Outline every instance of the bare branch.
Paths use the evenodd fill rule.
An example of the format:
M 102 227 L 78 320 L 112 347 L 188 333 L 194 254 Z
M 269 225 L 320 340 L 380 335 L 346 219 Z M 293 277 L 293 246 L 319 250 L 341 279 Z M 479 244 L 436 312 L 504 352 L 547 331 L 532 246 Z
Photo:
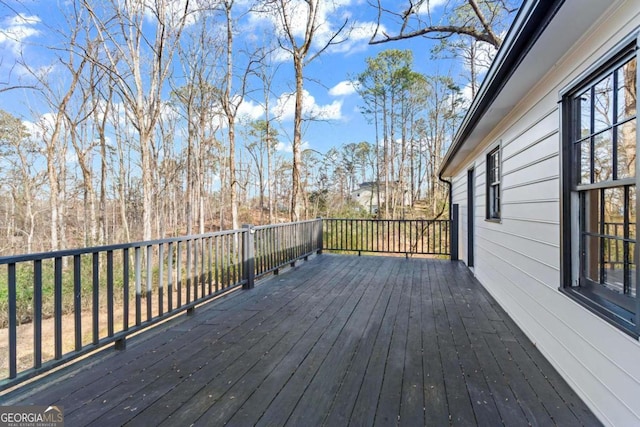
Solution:
M 412 32 L 400 34 L 393 36 L 384 33 L 385 38 L 369 41 L 369 45 L 374 45 L 394 41 L 402 40 L 419 36 L 423 36 L 433 34 L 442 34 L 437 38 L 445 38 L 455 34 L 462 34 L 471 36 L 477 40 L 486 42 L 498 48 L 500 44 L 495 44 L 496 40 L 486 33 L 480 32 L 475 28 L 471 27 L 443 26 L 430 26 Z
M 448 19 L 438 23 L 432 22 L 430 5 L 428 0 L 410 1 L 408 7 L 401 12 L 395 12 L 382 7 L 380 0 L 377 0 L 377 4 L 368 3 L 377 9 L 377 21 L 375 30 L 369 41 L 371 45 L 379 44 L 422 36 L 437 39 L 447 38 L 456 35 L 470 36 L 477 41 L 486 42 L 496 48 L 500 47 L 502 41 L 496 30 L 501 16 L 512 14 L 517 8 L 511 7 L 509 0 L 451 0 L 444 5 L 445 11 L 441 14 Z M 382 30 L 385 17 L 397 23 L 399 28 L 395 34 Z M 426 12 L 427 19 L 423 16 Z
M 468 0 L 468 1 L 485 31 L 486 35 L 493 40 L 492 45 L 498 49 L 501 44 L 501 40 L 495 33 L 492 28 L 490 24 L 486 19 L 479 6 L 476 0 Z

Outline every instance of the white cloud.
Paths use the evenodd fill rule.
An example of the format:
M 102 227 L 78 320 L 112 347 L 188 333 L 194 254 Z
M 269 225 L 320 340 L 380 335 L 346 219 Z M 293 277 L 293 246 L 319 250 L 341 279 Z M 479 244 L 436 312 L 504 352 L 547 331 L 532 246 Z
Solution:
M 363 51 L 367 48 L 369 40 L 376 28 L 376 22 L 360 22 L 351 20 L 351 14 L 348 9 L 349 7 L 362 4 L 362 0 L 339 0 L 330 2 L 318 2 L 317 8 L 313 48 L 310 55 L 326 46 L 329 41 L 334 42 L 327 52 L 336 53 L 351 53 Z M 286 3 L 286 14 L 292 34 L 300 44 L 305 34 L 309 7 L 307 2 L 303 0 L 291 0 Z M 248 31 L 256 33 L 258 29 L 268 28 L 277 35 L 286 39 L 284 26 L 274 11 L 252 12 L 249 18 L 249 26 Z M 280 62 L 291 60 L 291 54 L 280 48 L 273 59 Z M 347 26 L 336 40 L 331 40 L 344 23 L 345 19 L 349 19 Z
M 348 37 L 343 41 L 330 47 L 329 52 L 336 53 L 342 53 L 351 54 L 364 51 L 369 47 L 368 42 L 376 30 L 376 22 L 353 22 Z M 332 33 L 328 32 L 324 32 L 317 40 L 317 44 L 322 44 L 327 42 Z M 378 29 L 379 33 L 386 32 L 386 28 L 382 25 Z
M 35 123 L 31 121 L 24 120 L 22 123 L 26 129 L 30 136 L 30 139 L 34 141 L 39 141 L 42 137 L 43 132 L 42 127 Z
M 243 100 L 238 106 L 237 115 L 240 118 L 245 118 L 251 120 L 256 120 L 264 115 L 264 108 L 261 104 L 255 103 L 252 101 Z
M 475 42 L 475 55 L 474 60 L 475 68 L 476 72 L 480 75 L 484 74 L 489 68 L 498 50 L 492 45 L 486 42 Z M 471 68 L 471 64 L 469 60 L 464 60 L 463 63 L 464 68 L 469 72 Z
M 421 2 L 417 9 L 415 11 L 416 14 L 421 16 L 428 15 L 435 9 L 440 7 L 446 4 L 449 0 L 431 0 L 429 1 Z
M 292 144 L 288 143 L 286 144 L 282 142 L 278 142 L 275 147 L 275 151 L 281 152 L 292 153 L 293 151 Z M 309 142 L 305 141 L 303 141 L 301 145 L 301 151 L 303 151 L 309 148 L 310 148 L 310 146 Z
M 302 111 L 304 119 L 327 120 L 338 120 L 342 118 L 342 100 L 337 100 L 325 105 L 318 105 L 315 99 L 308 91 L 303 90 L 303 106 Z M 295 111 L 295 94 L 291 93 L 283 93 L 278 99 L 273 113 L 282 121 L 290 120 L 294 117 Z
M 329 91 L 330 96 L 348 96 L 355 93 L 357 89 L 353 81 L 346 80 L 340 82 L 333 87 Z
M 41 33 L 36 27 L 41 21 L 39 17 L 32 15 L 18 14 L 3 21 L 0 27 L 0 46 L 6 46 L 15 54 L 19 53 L 23 44 L 28 38 L 37 36 Z
M 161 120 L 167 122 L 174 122 L 180 120 L 180 113 L 172 103 L 165 101 L 161 103 L 160 110 Z

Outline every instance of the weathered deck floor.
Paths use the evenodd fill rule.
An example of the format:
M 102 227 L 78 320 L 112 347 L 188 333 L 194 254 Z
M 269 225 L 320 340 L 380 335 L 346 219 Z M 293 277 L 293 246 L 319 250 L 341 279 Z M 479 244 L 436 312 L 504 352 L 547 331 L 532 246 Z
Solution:
M 287 273 L 267 279 L 250 291 L 239 291 L 137 337 L 129 340 L 127 351 L 108 351 L 47 378 L 9 398 L 11 404 L 63 405 L 67 425 L 210 425 L 381 425 L 502 425 L 598 425 L 598 421 L 462 264 L 443 261 L 380 257 L 321 255 Z

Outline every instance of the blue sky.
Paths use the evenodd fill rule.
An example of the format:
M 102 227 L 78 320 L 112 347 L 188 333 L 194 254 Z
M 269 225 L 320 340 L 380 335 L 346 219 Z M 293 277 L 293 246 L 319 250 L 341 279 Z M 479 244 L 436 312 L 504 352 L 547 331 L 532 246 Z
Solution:
M 309 123 L 303 137 L 306 146 L 323 153 L 333 147 L 352 142 L 368 141 L 374 143 L 374 130 L 359 111 L 361 100 L 347 82 L 365 69 L 365 59 L 385 49 L 411 49 L 414 53 L 415 70 L 427 74 L 449 74 L 456 78 L 460 73 L 459 65 L 449 62 L 432 60 L 430 49 L 432 41 L 422 38 L 371 46 L 367 43 L 373 30 L 377 11 L 364 0 L 341 0 L 332 2 L 338 7 L 321 11 L 324 23 L 317 39 L 322 40 L 346 18 L 354 25 L 349 40 L 325 52 L 305 68 L 306 109 L 324 116 L 328 120 Z M 57 31 L 64 27 L 65 19 L 60 10 L 66 3 L 62 1 L 44 0 L 2 0 L 0 4 L 0 90 L 8 84 L 28 84 L 30 79 L 23 67 L 15 62 L 23 61 L 33 69 L 55 74 L 57 66 L 51 51 L 45 47 L 56 43 Z M 34 121 L 38 115 L 45 115 L 51 111 L 31 91 L 19 89 L 0 93 L 0 108 L 19 116 L 28 121 Z M 274 97 L 271 101 L 271 105 L 283 105 L 293 87 L 292 67 L 289 61 L 283 60 L 274 82 Z M 258 16 L 250 16 L 241 20 L 237 44 L 249 43 L 261 34 L 270 23 L 268 19 Z M 260 97 L 254 93 L 245 98 L 242 111 L 254 119 L 264 118 Z M 292 116 L 285 113 L 281 121 L 281 150 L 286 152 L 291 138 Z M 390 1 L 390 7 L 400 9 L 403 3 Z M 432 0 L 431 4 L 438 12 L 438 1 Z M 292 111 L 290 106 L 282 111 Z M 236 0 L 241 5 L 247 2 Z M 178 3 L 185 0 L 173 0 Z

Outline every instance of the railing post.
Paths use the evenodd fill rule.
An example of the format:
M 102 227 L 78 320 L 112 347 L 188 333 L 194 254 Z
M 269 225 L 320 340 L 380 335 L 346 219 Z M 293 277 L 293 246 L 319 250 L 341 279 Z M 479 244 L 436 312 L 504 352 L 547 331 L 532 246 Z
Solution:
M 246 281 L 243 285 L 243 289 L 250 289 L 254 288 L 255 274 L 255 258 L 254 235 L 255 231 L 251 225 L 246 224 L 241 227 L 247 231 L 243 233 L 243 262 L 244 278 Z
M 451 209 L 452 214 L 450 228 L 450 258 L 452 261 L 456 261 L 459 259 L 458 246 L 458 241 L 459 225 L 458 227 L 459 219 L 459 204 L 453 204 Z
M 318 255 L 322 254 L 323 248 L 324 247 L 323 240 L 323 220 L 321 216 L 317 217 L 318 222 L 317 229 L 317 245 L 318 247 L 316 252 Z

